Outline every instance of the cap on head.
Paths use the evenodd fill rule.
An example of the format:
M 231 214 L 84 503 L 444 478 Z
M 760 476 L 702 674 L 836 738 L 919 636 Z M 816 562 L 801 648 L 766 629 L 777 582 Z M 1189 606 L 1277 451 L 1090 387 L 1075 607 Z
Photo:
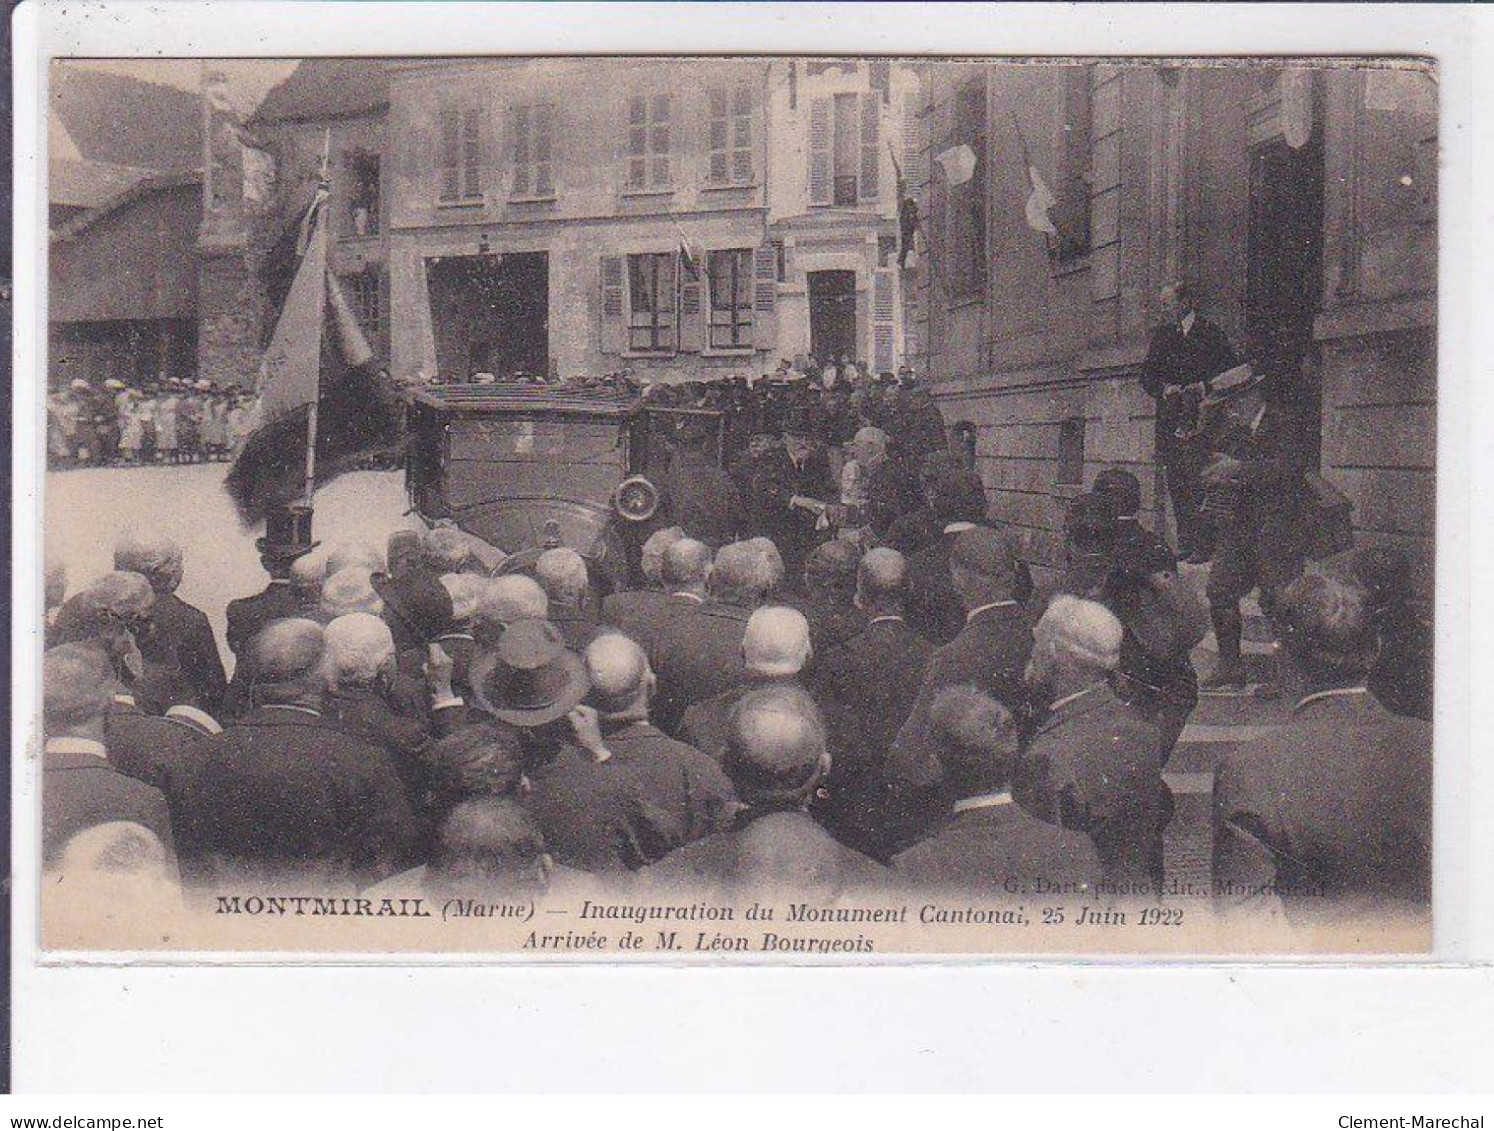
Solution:
M 660 583 L 662 563 L 665 555 L 670 546 L 684 537 L 684 531 L 678 525 L 654 531 L 645 541 L 642 550 L 641 569 L 646 579 L 656 585 Z
M 111 670 L 105 658 L 96 648 L 79 642 L 50 648 L 44 655 L 43 672 L 44 727 L 48 733 L 89 723 L 102 717 L 110 706 L 116 687 Z
M 824 722 L 811 696 L 796 687 L 758 689 L 743 696 L 732 709 L 723 766 L 742 800 L 750 805 L 799 804 L 808 798 L 829 765 Z
M 161 532 L 144 532 L 132 531 L 121 535 L 114 548 L 114 568 L 119 571 L 128 571 L 142 575 L 159 591 L 171 592 L 180 581 L 183 557 L 181 545 Z
M 383 603 L 372 582 L 372 574 L 366 567 L 351 566 L 326 578 L 321 587 L 320 608 L 325 614 L 334 618 L 356 613 L 379 615 L 383 608 Z
M 742 645 L 744 663 L 748 672 L 761 676 L 784 677 L 799 674 L 807 665 L 812 655 L 808 621 L 798 610 L 780 606 L 767 606 L 754 611 L 747 622 Z
M 1121 645 L 1124 633 L 1120 622 L 1104 605 L 1069 595 L 1061 595 L 1054 598 L 1034 629 L 1034 639 L 1060 661 L 1066 660 L 1084 667 L 1113 672 L 1119 665 Z
M 610 714 L 626 711 L 635 705 L 647 682 L 650 670 L 645 652 L 636 642 L 622 634 L 609 632 L 598 637 L 587 646 L 583 655 L 585 672 L 591 687 L 590 698 L 600 711 Z
M 364 685 L 371 684 L 395 661 L 396 651 L 392 634 L 383 620 L 368 613 L 353 613 L 334 618 L 325 628 L 325 645 L 333 676 L 341 684 Z
M 274 622 L 260 631 L 251 642 L 249 653 L 255 680 L 266 683 L 289 683 L 309 678 L 319 673 L 325 657 L 325 635 L 322 627 L 313 621 L 302 618 L 292 618 Z

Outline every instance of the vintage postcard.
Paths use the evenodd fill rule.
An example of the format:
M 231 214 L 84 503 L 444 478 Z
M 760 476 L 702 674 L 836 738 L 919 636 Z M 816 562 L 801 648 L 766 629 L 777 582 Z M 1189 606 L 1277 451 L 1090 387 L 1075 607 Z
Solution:
M 444 955 L 499 960 L 850 961 L 939 956 L 1428 956 L 1433 948 L 1433 588 L 1436 563 L 1439 67 L 1425 58 L 686 55 L 54 59 L 46 65 L 46 366 L 16 376 L 45 389 L 45 623 L 26 624 L 42 679 L 36 780 L 43 956 Z

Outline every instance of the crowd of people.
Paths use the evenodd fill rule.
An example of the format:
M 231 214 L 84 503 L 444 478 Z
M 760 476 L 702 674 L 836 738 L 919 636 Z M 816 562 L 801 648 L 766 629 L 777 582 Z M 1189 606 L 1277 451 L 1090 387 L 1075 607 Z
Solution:
M 337 890 L 521 898 L 579 878 L 609 890 L 686 887 L 727 897 L 788 888 L 825 901 L 904 884 L 999 902 L 1038 882 L 1106 898 L 1166 898 L 1163 840 L 1175 804 L 1162 774 L 1200 695 L 1191 653 L 1208 629 L 1209 611 L 1179 569 L 1177 552 L 1139 520 L 1141 488 L 1129 471 L 1107 469 L 1067 508 L 1065 570 L 1035 579 L 1011 530 L 989 516 L 983 484 L 965 456 L 916 426 L 925 398 L 912 383 L 826 380 L 777 379 L 755 396 L 743 454 L 727 467 L 700 457 L 705 436 L 681 427 L 659 520 L 642 549 L 642 583 L 607 593 L 581 554 L 555 545 L 514 571 L 456 527 L 394 532 L 385 544 L 317 545 L 306 507 L 275 510 L 259 547 L 270 584 L 227 608 L 230 679 L 205 616 L 175 596 L 184 568 L 182 549 L 161 535 L 131 534 L 116 547 L 115 570 L 68 597 L 62 571 L 48 571 L 43 841 L 48 867 L 97 845 L 101 826 L 162 851 L 125 857 L 170 861 L 187 891 Z M 1388 899 L 1423 906 L 1430 884 L 1430 746 L 1427 698 L 1405 693 L 1429 662 L 1425 633 L 1408 606 L 1403 559 L 1379 549 L 1311 563 L 1273 589 L 1270 611 L 1281 643 L 1277 684 L 1298 706 L 1278 732 L 1224 756 L 1215 793 L 1215 887 L 1223 902 Z M 747 405 L 727 386 L 670 393 Z
M 99 384 L 77 377 L 47 397 L 47 434 L 49 465 L 54 468 L 228 461 L 256 426 L 254 397 L 238 386 L 219 388 L 207 379 L 167 378 L 134 386 L 112 376 Z

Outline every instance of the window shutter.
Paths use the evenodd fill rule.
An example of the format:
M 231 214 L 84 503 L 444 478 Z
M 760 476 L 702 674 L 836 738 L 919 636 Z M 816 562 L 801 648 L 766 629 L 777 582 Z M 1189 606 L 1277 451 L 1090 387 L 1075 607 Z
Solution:
M 461 116 L 459 111 L 452 107 L 443 107 L 440 111 L 438 153 L 439 181 L 439 199 L 447 201 L 459 199 L 461 194 L 461 168 L 460 161 L 461 139 Z
M 708 271 L 705 263 L 699 263 L 693 271 L 681 261 L 680 268 L 680 328 L 679 347 L 682 352 L 699 352 L 702 348 L 704 338 L 703 329 L 708 304 L 706 294 Z
M 895 333 L 896 321 L 896 287 L 895 270 L 881 267 L 873 272 L 872 311 L 872 368 L 875 373 L 894 372 L 897 366 Z
M 469 108 L 462 116 L 462 197 L 468 199 L 482 195 L 482 136 L 485 114 L 481 108 Z
M 775 351 L 778 347 L 778 339 L 776 311 L 778 254 L 776 246 L 770 243 L 755 248 L 753 257 L 754 273 L 753 302 L 753 339 L 754 348 L 761 351 Z
M 626 310 L 625 264 L 622 256 L 603 256 L 600 261 L 601 314 L 600 337 L 600 348 L 602 352 L 616 354 L 623 352 L 626 344 L 627 329 Z
M 830 98 L 818 97 L 811 100 L 809 139 L 809 199 L 811 205 L 829 205 L 832 199 L 832 171 L 831 154 L 832 104 Z
M 919 112 L 921 99 L 914 95 L 908 95 L 903 98 L 902 127 L 903 169 L 907 190 L 919 203 L 921 207 L 925 205 L 923 189 L 928 179 L 926 164 L 926 145 L 923 119 Z
M 512 169 L 510 195 L 516 197 L 531 195 L 530 174 L 531 169 L 530 110 L 529 106 L 514 106 L 507 112 L 508 132 L 511 142 L 510 156 Z
M 651 188 L 668 188 L 672 183 L 671 159 L 672 154 L 671 95 L 658 94 L 653 97 L 650 127 L 650 175 L 649 184 Z
M 861 108 L 861 155 L 858 200 L 869 201 L 877 199 L 879 191 L 880 143 L 880 99 L 876 93 L 867 93 L 862 95 Z
M 543 197 L 553 194 L 555 183 L 553 168 L 554 156 L 556 110 L 554 104 L 544 103 L 535 108 L 532 121 L 531 154 L 534 164 L 532 191 L 534 195 Z

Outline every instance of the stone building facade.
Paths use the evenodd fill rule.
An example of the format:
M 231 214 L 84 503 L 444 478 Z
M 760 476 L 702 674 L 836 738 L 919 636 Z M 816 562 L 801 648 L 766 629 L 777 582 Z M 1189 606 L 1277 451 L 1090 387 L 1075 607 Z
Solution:
M 1155 521 L 1165 522 L 1153 461 L 1153 405 L 1138 383 L 1160 285 L 1173 279 L 1191 283 L 1203 311 L 1272 382 L 1272 394 L 1302 420 L 1306 461 L 1351 500 L 1357 539 L 1403 544 L 1419 563 L 1421 587 L 1429 590 L 1435 481 L 1435 81 L 1420 68 L 1100 65 L 931 64 L 925 67 L 918 121 L 921 178 L 914 186 L 927 253 L 910 274 L 910 353 L 932 377 L 947 418 L 976 424 L 978 461 L 996 514 L 1017 527 L 1034 562 L 1059 564 L 1064 507 L 1106 466 L 1137 472 Z M 970 179 L 953 184 L 939 157 L 967 145 L 977 159 Z M 1057 234 L 1040 230 L 1046 214 Z

